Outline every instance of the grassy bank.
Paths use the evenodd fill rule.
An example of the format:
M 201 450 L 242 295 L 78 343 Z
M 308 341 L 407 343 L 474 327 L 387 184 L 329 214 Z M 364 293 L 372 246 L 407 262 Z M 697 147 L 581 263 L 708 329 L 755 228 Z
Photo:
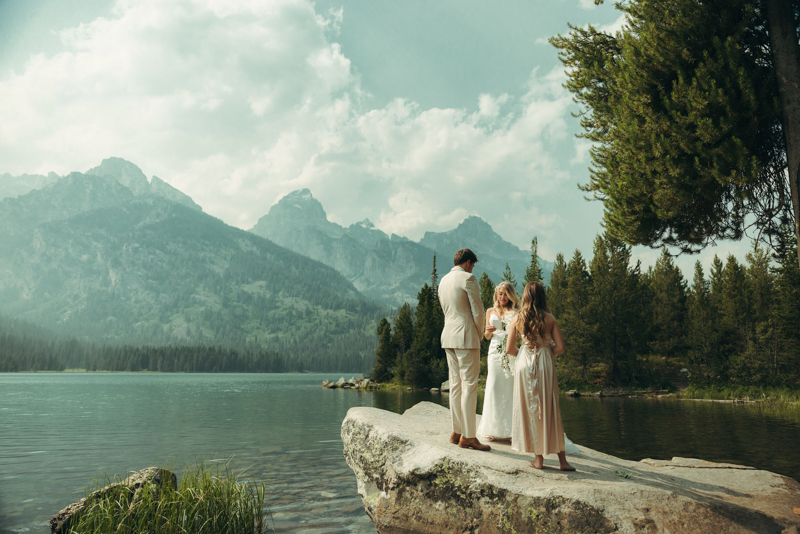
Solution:
M 690 386 L 678 394 L 678 398 L 691 399 L 716 400 L 751 401 L 779 404 L 800 404 L 800 389 L 747 386 Z
M 116 534 L 155 533 L 163 534 L 206 533 L 228 534 L 259 533 L 267 531 L 264 508 L 265 484 L 239 483 L 226 466 L 212 469 L 202 464 L 186 469 L 177 487 L 165 485 L 159 487 L 147 485 L 136 492 L 126 486 L 118 486 L 113 490 L 89 499 L 86 509 L 75 518 L 69 528 L 69 533 Z M 112 482 L 107 476 L 105 481 L 88 492 L 87 496 Z

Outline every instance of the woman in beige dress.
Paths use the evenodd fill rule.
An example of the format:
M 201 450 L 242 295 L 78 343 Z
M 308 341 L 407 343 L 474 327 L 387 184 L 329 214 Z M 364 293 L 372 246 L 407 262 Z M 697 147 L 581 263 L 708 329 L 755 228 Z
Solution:
M 540 282 L 531 282 L 524 287 L 521 308 L 509 327 L 506 351 L 517 356 L 514 371 L 514 387 L 512 433 L 512 449 L 535 454 L 535 460 L 530 464 L 540 470 L 544 465 L 543 455 L 557 453 L 562 471 L 576 471 L 567 461 L 565 451 L 565 438 L 559 406 L 559 393 L 556 374 L 555 357 L 565 351 L 565 346 L 557 321 L 548 311 L 544 287 Z M 514 341 L 520 336 L 523 344 L 518 349 Z

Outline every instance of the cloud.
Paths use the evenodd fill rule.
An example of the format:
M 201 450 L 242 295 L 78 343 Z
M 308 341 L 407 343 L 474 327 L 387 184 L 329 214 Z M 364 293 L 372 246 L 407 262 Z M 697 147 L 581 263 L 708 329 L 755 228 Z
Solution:
M 581 9 L 587 10 L 594 9 L 597 7 L 594 0 L 578 0 L 578 4 Z
M 469 214 L 482 215 L 507 238 L 526 247 L 534 229 L 542 236 L 556 232 L 564 223 L 547 205 L 563 183 L 573 186 L 568 159 L 558 157 L 560 145 L 570 146 L 567 122 L 573 103 L 562 86 L 563 74 L 558 68 L 542 75 L 535 69 L 519 96 L 478 94 L 473 108 L 423 108 L 401 96 L 379 109 L 369 109 L 352 65 L 336 39 L 344 15 L 341 10 L 319 15 L 310 1 L 126 0 L 117 2 L 111 16 L 61 32 L 63 51 L 52 56 L 32 56 L 23 71 L 0 79 L 0 171 L 11 173 L 86 170 L 110 155 L 126 158 L 191 195 L 206 211 L 234 225 L 249 229 L 284 193 L 306 186 L 322 201 L 332 218 L 346 225 L 369 216 L 383 230 L 418 239 L 424 230 L 448 230 Z

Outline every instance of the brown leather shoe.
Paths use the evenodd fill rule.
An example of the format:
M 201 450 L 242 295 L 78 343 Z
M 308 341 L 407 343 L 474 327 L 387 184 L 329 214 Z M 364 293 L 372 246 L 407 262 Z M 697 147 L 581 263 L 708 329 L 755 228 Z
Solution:
M 491 447 L 488 445 L 481 444 L 477 438 L 467 438 L 461 437 L 458 444 L 462 448 L 470 448 L 481 451 L 490 451 Z
M 453 444 L 459 444 L 459 441 L 462 435 L 454 432 L 452 434 L 451 432 L 450 442 Z

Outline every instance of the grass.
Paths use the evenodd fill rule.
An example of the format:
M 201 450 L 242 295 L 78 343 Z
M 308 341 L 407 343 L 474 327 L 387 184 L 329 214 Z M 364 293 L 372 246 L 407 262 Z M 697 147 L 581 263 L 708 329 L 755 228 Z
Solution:
M 795 404 L 800 403 L 800 389 L 767 387 L 751 386 L 688 386 L 686 390 L 679 394 L 679 398 L 692 399 L 723 400 L 749 400 L 772 404 Z
M 239 483 L 226 465 L 212 469 L 202 463 L 186 468 L 176 489 L 168 484 L 159 487 L 150 483 L 136 491 L 125 486 L 118 486 L 102 495 L 90 498 L 86 509 L 73 519 L 68 532 L 78 534 L 132 534 L 136 533 L 171 534 L 245 534 L 266 532 L 264 505 L 266 486 L 262 483 Z M 87 496 L 113 481 L 106 476 L 104 485 L 97 483 L 92 491 L 87 492 Z

